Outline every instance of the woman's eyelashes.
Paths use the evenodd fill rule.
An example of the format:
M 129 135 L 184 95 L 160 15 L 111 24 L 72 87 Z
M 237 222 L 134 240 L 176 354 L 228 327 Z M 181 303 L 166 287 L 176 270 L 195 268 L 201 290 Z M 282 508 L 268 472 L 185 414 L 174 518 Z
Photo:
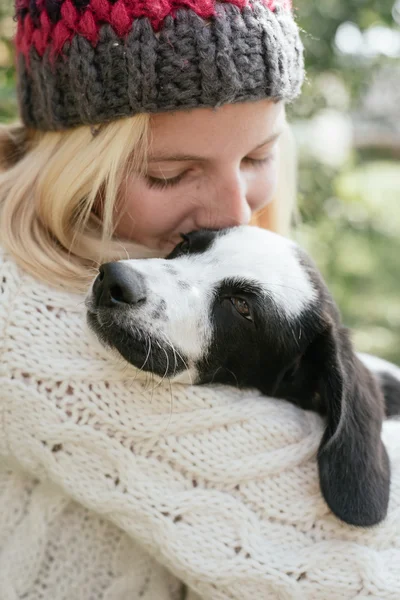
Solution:
M 272 159 L 273 158 L 273 154 L 272 153 L 267 156 L 263 158 L 255 158 L 247 157 L 243 159 L 244 163 L 257 168 L 260 167 L 267 165 Z
M 161 190 L 179 185 L 187 176 L 192 170 L 188 169 L 177 175 L 172 177 L 157 177 L 149 174 L 145 175 L 145 179 L 147 186 L 151 189 L 159 189 Z M 261 158 L 246 157 L 241 161 L 244 165 L 256 168 L 260 168 L 267 165 L 272 159 L 274 155 L 271 153 L 266 156 Z
M 148 175 L 145 176 L 147 186 L 151 189 L 163 189 L 175 186 L 179 184 L 183 179 L 187 173 L 187 170 L 178 175 L 170 178 L 164 178 L 166 177 L 161 178 Z

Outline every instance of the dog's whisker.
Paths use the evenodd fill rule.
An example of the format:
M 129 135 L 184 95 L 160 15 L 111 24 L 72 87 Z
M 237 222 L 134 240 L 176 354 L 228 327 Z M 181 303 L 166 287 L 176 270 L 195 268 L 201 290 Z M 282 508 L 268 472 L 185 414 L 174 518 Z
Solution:
M 149 367 L 148 371 L 150 375 L 150 382 L 151 386 L 150 389 L 150 404 L 152 403 L 154 396 L 155 385 L 154 380 L 155 382 L 154 372 L 153 368 L 150 368 L 153 366 L 152 359 L 152 341 L 150 336 L 147 336 L 147 340 L 149 344 Z
M 175 375 L 177 367 L 176 351 L 173 345 L 167 338 L 165 334 L 163 336 L 165 341 L 171 349 L 173 353 L 174 361 L 175 365 L 172 373 L 172 377 Z M 161 346 L 160 346 L 166 354 L 167 356 L 167 351 Z
M 175 347 L 172 343 L 169 343 L 170 346 L 172 350 L 174 359 L 174 367 L 172 376 L 175 376 L 178 366 L 178 362 L 177 357 L 178 353 Z M 186 368 L 187 365 L 184 363 Z
M 172 384 L 170 379 L 168 379 L 170 392 L 170 407 L 169 418 L 167 423 L 163 432 L 163 435 L 166 435 L 169 427 L 171 423 L 173 412 L 173 399 Z
M 181 354 L 175 347 L 166 335 L 164 332 L 163 337 L 165 341 L 171 348 L 174 354 L 175 363 L 174 374 L 175 376 L 178 366 L 177 356 L 179 357 L 183 364 L 190 378 L 190 385 L 193 385 L 192 375 L 191 374 L 189 366 L 184 358 Z
M 300 347 L 299 341 L 301 336 L 301 328 L 300 331 L 300 337 L 297 336 L 295 331 L 291 325 L 290 328 L 293 338 L 297 347 Z
M 233 377 L 235 379 L 236 383 L 236 388 L 238 389 L 240 388 L 239 383 L 237 377 L 235 373 L 229 369 L 226 369 Z
M 141 368 L 143 369 L 146 365 L 150 357 L 151 353 L 151 338 L 149 337 L 147 337 L 146 342 L 148 342 L 148 349 L 147 353 L 146 358 Z
M 149 343 L 149 345 L 145 359 L 142 364 L 139 368 L 139 371 L 146 372 L 145 387 L 145 391 L 149 391 L 147 389 L 147 382 L 149 374 L 149 372 L 144 371 L 144 369 L 148 361 L 150 354 L 151 349 L 151 345 Z M 146 343 L 147 343 L 148 339 L 145 339 Z
M 221 366 L 217 368 L 213 374 L 212 380 L 211 383 L 214 383 L 215 378 L 218 372 L 223 369 L 232 375 L 236 382 L 236 388 L 239 389 L 240 389 L 239 383 L 236 375 L 234 372 L 226 367 L 221 367 Z
M 156 341 L 157 344 L 160 348 L 165 354 L 166 358 L 166 367 L 164 373 L 161 378 L 159 382 L 157 383 L 153 389 L 153 391 L 159 387 L 162 386 L 165 380 L 168 379 L 169 361 L 169 357 L 167 351 L 157 342 Z
M 214 372 L 210 383 L 213 384 L 216 376 L 218 372 L 223 368 L 221 366 L 217 368 Z
M 164 353 L 166 357 L 166 366 L 165 371 L 161 380 L 160 384 L 167 378 L 169 369 L 169 357 L 167 351 L 166 352 L 165 348 L 161 347 L 161 348 Z

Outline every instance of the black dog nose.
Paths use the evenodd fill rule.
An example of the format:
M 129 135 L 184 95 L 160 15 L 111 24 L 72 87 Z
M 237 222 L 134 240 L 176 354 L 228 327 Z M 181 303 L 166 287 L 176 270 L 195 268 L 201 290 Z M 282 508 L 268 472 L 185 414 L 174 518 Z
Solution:
M 102 265 L 99 270 L 99 274 L 93 285 L 93 296 L 96 307 L 115 307 L 122 304 L 131 305 L 137 305 L 144 302 L 146 299 L 144 278 L 141 273 L 137 272 L 130 266 L 121 262 L 111 262 Z

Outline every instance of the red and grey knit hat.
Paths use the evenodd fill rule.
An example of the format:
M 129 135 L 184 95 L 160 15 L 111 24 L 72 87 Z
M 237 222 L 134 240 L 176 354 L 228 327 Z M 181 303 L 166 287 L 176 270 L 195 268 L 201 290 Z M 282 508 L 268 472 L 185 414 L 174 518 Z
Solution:
M 60 130 L 84 124 L 92 125 L 143 112 L 157 112 L 198 107 L 214 107 L 224 104 L 268 97 L 290 101 L 298 95 L 303 77 L 303 63 L 302 46 L 292 14 L 290 0 L 16 0 L 17 23 L 18 88 L 22 118 L 27 126 L 42 130 Z

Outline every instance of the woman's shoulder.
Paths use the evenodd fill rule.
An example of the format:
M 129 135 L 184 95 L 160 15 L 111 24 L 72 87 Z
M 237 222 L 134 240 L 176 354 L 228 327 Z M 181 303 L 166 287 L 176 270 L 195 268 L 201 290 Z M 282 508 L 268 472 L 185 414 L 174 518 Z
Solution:
M 22 282 L 22 277 L 21 270 L 11 255 L 0 245 L 0 337 L 3 337 L 5 324 L 8 320 L 10 313 L 13 309 L 13 303 L 20 290 Z
M 84 296 L 70 293 L 49 285 L 27 272 L 6 249 L 0 247 L 0 353 L 3 352 L 3 365 L 8 364 L 8 375 L 12 372 L 14 367 L 20 370 L 20 366 L 32 363 L 32 370 L 38 369 L 40 365 L 52 365 L 57 355 L 60 360 L 63 354 L 68 355 L 72 336 L 75 348 L 84 337 L 85 327 Z
M 21 276 L 20 269 L 16 262 L 7 250 L 0 244 L 0 257 L 1 293 L 4 294 L 7 288 L 16 284 L 17 286 Z

